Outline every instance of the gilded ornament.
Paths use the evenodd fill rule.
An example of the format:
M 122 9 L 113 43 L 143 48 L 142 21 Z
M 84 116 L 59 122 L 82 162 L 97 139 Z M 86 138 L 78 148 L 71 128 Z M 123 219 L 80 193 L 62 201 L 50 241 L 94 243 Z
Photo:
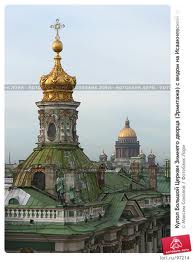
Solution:
M 43 97 L 42 101 L 49 102 L 60 102 L 73 101 L 72 93 L 76 85 L 76 78 L 69 75 L 64 71 L 60 62 L 61 58 L 59 53 L 61 52 L 63 48 L 63 44 L 60 40 L 59 33 L 59 29 L 60 29 L 65 26 L 60 24 L 58 18 L 55 25 L 51 26 L 51 28 L 54 28 L 57 32 L 55 39 L 55 40 L 52 45 L 52 47 L 53 51 L 57 53 L 56 54 L 54 58 L 55 64 L 53 68 L 49 74 L 45 75 L 43 75 L 40 79 L 40 85 L 43 91 Z

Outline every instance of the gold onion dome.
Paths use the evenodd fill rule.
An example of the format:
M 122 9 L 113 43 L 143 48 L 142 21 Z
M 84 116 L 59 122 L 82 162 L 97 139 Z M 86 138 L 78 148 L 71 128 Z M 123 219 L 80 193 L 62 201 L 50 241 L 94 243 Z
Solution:
M 76 84 L 76 78 L 71 76 L 66 73 L 62 67 L 60 62 L 61 58 L 59 53 L 63 50 L 63 45 L 61 41 L 58 32 L 58 30 L 65 26 L 60 24 L 58 18 L 55 25 L 51 26 L 52 28 L 56 29 L 57 33 L 55 39 L 55 40 L 52 45 L 52 47 L 53 51 L 57 53 L 56 54 L 54 58 L 55 64 L 53 68 L 49 74 L 45 75 L 43 75 L 40 79 L 40 85 L 43 91 L 43 97 L 42 101 L 51 101 L 60 102 L 73 101 L 73 99 L 72 94 Z
M 131 128 L 130 129 L 130 125 L 129 122 L 128 117 L 125 122 L 125 127 L 122 129 L 121 130 L 119 133 L 118 137 L 121 138 L 125 138 L 136 137 L 136 135 L 135 131 Z

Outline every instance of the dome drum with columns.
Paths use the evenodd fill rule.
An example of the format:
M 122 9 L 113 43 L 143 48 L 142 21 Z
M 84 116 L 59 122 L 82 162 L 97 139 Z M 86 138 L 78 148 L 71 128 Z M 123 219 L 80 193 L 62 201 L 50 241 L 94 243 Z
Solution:
M 35 103 L 39 107 L 38 114 L 39 112 L 40 129 L 40 133 L 38 137 L 38 142 L 39 146 L 53 144 L 53 143 L 58 144 L 74 144 L 74 145 L 78 144 L 78 137 L 76 133 L 76 121 L 78 118 L 78 111 L 76 110 L 80 103 L 75 101 L 69 102 L 44 102 L 40 101 Z

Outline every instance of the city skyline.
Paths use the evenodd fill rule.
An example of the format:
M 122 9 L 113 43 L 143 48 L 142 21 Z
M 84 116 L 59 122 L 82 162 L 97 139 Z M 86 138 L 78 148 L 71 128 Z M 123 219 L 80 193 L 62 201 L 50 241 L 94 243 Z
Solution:
M 88 92 L 83 91 L 79 92 L 74 91 L 74 100 L 81 102 L 79 109 L 79 117 L 77 123 L 77 129 L 80 145 L 92 160 L 98 160 L 99 154 L 104 150 L 109 157 L 113 153 L 115 141 L 117 140 L 119 131 L 124 127 L 125 120 L 128 115 L 131 127 L 135 130 L 142 149 L 147 155 L 152 150 L 157 156 L 157 161 L 163 162 L 165 158 L 169 158 L 170 154 L 170 150 L 169 115 L 169 92 L 165 91 L 123 92 L 100 92 L 96 91 Z M 42 91 L 13 92 L 8 94 L 6 98 L 6 132 L 5 136 L 6 146 L 6 158 L 7 162 L 9 151 L 11 151 L 13 160 L 25 159 L 35 146 L 39 132 L 38 110 L 34 102 L 42 100 Z M 19 99 L 29 105 L 23 111 L 23 104 L 14 104 L 14 101 L 18 101 Z M 14 112 L 17 121 L 10 121 Z M 122 101 L 122 109 L 119 108 L 120 104 L 115 102 L 120 100 Z M 15 134 L 19 135 L 16 141 Z M 137 99 L 139 104 L 134 103 Z M 111 103 L 105 104 L 107 100 Z M 88 111 L 92 111 L 92 114 Z

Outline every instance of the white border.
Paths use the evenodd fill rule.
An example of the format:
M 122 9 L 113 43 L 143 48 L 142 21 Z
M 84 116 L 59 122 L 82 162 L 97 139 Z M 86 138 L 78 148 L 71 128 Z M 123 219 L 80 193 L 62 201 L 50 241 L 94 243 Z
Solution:
M 191 107 L 192 103 L 192 92 L 193 88 L 191 85 L 192 81 L 191 77 L 192 75 L 192 53 L 193 41 L 191 24 L 192 24 L 192 10 L 190 3 L 186 3 L 189 1 L 162 0 L 158 1 L 154 0 L 148 1 L 140 1 L 136 0 L 130 1 L 129 0 L 125 1 L 92 0 L 92 4 L 90 0 L 68 0 L 64 1 L 54 0 L 56 1 L 48 0 L 47 1 L 41 0 L 31 0 L 25 1 L 7 0 L 5 4 L 1 0 L 0 7 L 0 24 L 2 35 L 4 35 L 4 9 L 6 5 L 66 5 L 64 4 L 73 5 L 79 4 L 88 5 L 102 5 L 100 4 L 119 5 L 129 4 L 138 5 L 169 5 L 171 8 L 171 13 L 172 17 L 179 9 L 182 33 L 181 36 L 181 43 L 183 47 L 181 51 L 183 54 L 183 61 L 181 64 L 181 68 L 183 65 L 183 71 L 181 75 L 182 78 L 181 83 L 184 89 L 182 97 L 184 102 L 181 101 L 181 106 L 183 106 L 183 112 L 184 122 L 183 131 L 185 134 L 183 141 L 186 145 L 188 149 L 187 154 L 187 168 L 188 182 L 190 186 L 187 192 L 187 202 L 189 205 L 189 210 L 187 218 L 188 226 L 185 233 L 192 233 L 191 223 L 192 219 L 191 197 L 193 189 L 191 187 L 191 183 L 193 174 L 191 174 L 192 168 L 193 147 L 188 147 L 192 143 L 192 132 L 191 125 L 192 119 L 191 114 L 193 111 Z M 25 254 L 6 254 L 2 249 L 4 249 L 4 239 L 1 237 L 1 255 L 6 256 L 4 259 L 9 260 L 17 259 L 21 261 L 28 259 L 34 259 L 34 256 L 45 257 L 47 261 L 54 260 L 56 255 L 60 259 L 85 259 L 83 260 L 91 259 L 98 260 L 100 255 L 104 259 L 110 256 L 112 260 L 117 260 L 121 255 L 121 259 L 140 261 L 144 259 L 148 259 L 148 261 L 160 261 L 160 254 L 108 254 L 50 254 Z M 4 41 L 1 41 L 0 55 L 1 59 L 1 63 L 0 78 L 1 82 L 0 97 L 0 103 L 3 109 L 0 112 L 1 121 L 4 121 L 4 65 Z M 4 146 L 3 146 L 0 153 L 1 157 L 1 184 L 3 187 L 4 181 Z M 173 123 L 171 123 L 171 138 L 172 142 L 171 144 L 172 164 L 174 159 L 173 152 L 173 145 L 174 141 L 173 138 L 175 129 Z M 175 100 L 173 90 L 171 93 L 171 118 L 175 110 L 174 103 Z M 174 77 L 173 72 L 175 68 L 173 62 L 174 57 L 172 53 L 171 58 L 171 76 L 172 82 Z M 1 128 L 0 138 L 1 136 L 1 145 L 4 145 L 4 130 Z M 172 29 L 171 34 L 172 38 L 171 45 L 171 50 L 172 52 L 175 38 L 173 33 L 175 33 Z M 3 192 L 1 189 L 1 206 L 2 210 L 1 214 L 4 213 L 3 197 Z M 0 217 L 2 226 L 4 223 L 4 216 Z M 191 256 L 191 253 L 184 253 L 180 255 Z M 173 29 L 173 20 L 170 22 Z M 4 227 L 1 232 L 4 234 Z M 172 234 L 176 232 L 172 229 Z

